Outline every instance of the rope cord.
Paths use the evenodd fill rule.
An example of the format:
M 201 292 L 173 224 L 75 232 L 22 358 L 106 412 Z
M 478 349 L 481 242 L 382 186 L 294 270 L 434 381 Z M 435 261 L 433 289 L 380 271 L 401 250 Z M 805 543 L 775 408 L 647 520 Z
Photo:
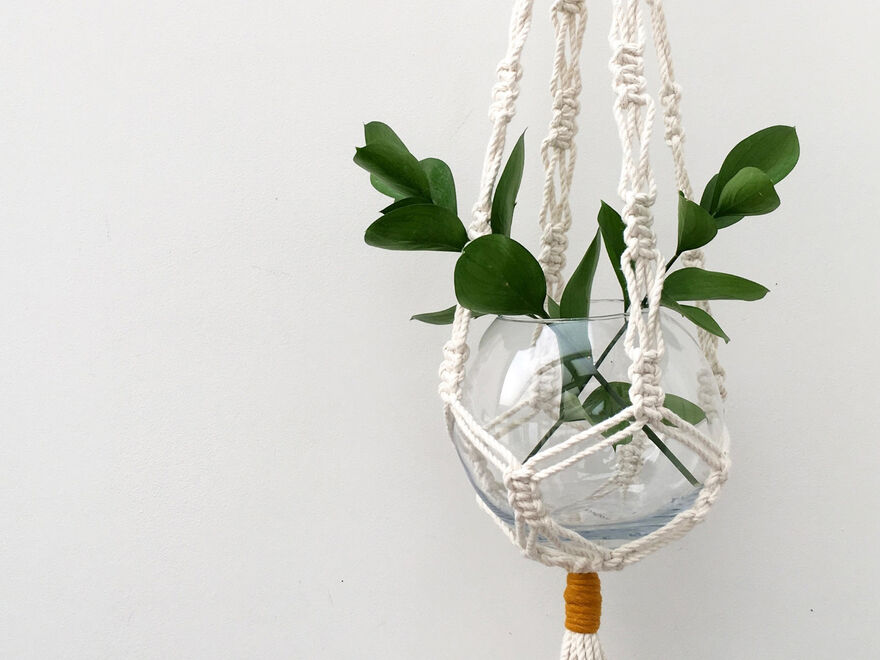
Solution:
M 551 14 L 556 40 L 554 62 L 550 88 L 553 99 L 553 112 L 548 134 L 542 143 L 541 154 L 545 176 L 539 221 L 542 232 L 539 259 L 547 281 L 548 295 L 558 300 L 565 284 L 561 272 L 566 264 L 565 251 L 568 244 L 566 235 L 572 221 L 569 199 L 577 155 L 577 147 L 574 139 L 578 131 L 576 119 L 580 111 L 579 96 L 582 88 L 580 66 L 580 57 L 587 20 L 586 0 L 558 0 L 552 5 Z
M 665 271 L 654 233 L 652 209 L 657 191 L 648 151 L 656 113 L 644 73 L 643 2 L 650 10 L 651 25 L 660 65 L 661 91 L 666 140 L 672 151 L 677 186 L 690 196 L 692 192 L 685 167 L 680 112 L 680 88 L 675 81 L 661 0 L 614 0 L 613 20 L 609 37 L 615 101 L 613 107 L 623 154 L 618 192 L 623 202 L 626 247 L 621 263 L 631 301 L 647 300 L 647 312 L 632 304 L 624 346 L 630 361 L 630 406 L 602 423 L 580 431 L 556 445 L 543 448 L 523 466 L 498 439 L 514 418 L 499 421 L 500 426 L 482 427 L 461 401 L 461 386 L 468 354 L 467 339 L 471 313 L 458 307 L 450 339 L 444 346 L 440 391 L 450 428 L 454 426 L 474 467 L 473 473 L 494 502 L 477 501 L 529 558 L 576 573 L 622 569 L 685 534 L 707 514 L 726 479 L 729 464 L 726 434 L 718 443 L 664 406 L 660 366 L 665 348 L 658 318 Z M 661 428 L 668 439 L 693 452 L 708 469 L 693 505 L 653 532 L 612 549 L 594 543 L 555 521 L 543 502 L 541 482 L 643 428 L 646 424 Z M 566 232 L 572 219 L 568 201 L 576 152 L 574 143 L 581 85 L 578 61 L 587 18 L 584 0 L 555 0 L 551 9 L 557 41 L 551 90 L 555 104 L 549 134 L 541 146 L 546 178 L 542 206 L 542 262 L 551 296 L 560 290 Z M 508 49 L 500 64 L 489 115 L 492 129 L 483 165 L 480 189 L 468 235 L 472 238 L 488 233 L 492 194 L 500 168 L 508 125 L 514 115 L 522 73 L 521 57 L 532 19 L 533 0 L 517 0 L 511 20 Z M 567 631 L 563 658 L 604 658 L 594 635 Z M 712 343 L 701 335 L 701 343 L 720 385 L 724 379 Z M 514 524 L 503 521 L 493 509 L 503 506 L 513 510 Z M 701 252 L 684 254 L 685 264 L 702 264 Z M 613 434 L 604 438 L 603 433 L 618 425 Z M 636 466 L 638 456 L 627 459 Z M 712 378 L 707 368 L 704 380 Z
M 657 53 L 661 81 L 660 100 L 664 108 L 665 140 L 672 153 L 677 187 L 682 191 L 687 199 L 693 199 L 693 191 L 685 164 L 684 149 L 685 134 L 681 122 L 681 109 L 682 87 L 676 82 L 672 62 L 671 48 L 663 4 L 663 0 L 646 0 L 650 7 L 655 48 Z M 725 371 L 719 361 L 717 353 L 719 338 L 699 327 L 698 334 L 701 348 L 713 372 L 722 398 L 726 398 Z M 682 254 L 682 263 L 687 267 L 705 267 L 705 258 L 702 250 L 694 250 Z M 709 301 L 700 301 L 696 304 L 705 311 L 711 313 Z

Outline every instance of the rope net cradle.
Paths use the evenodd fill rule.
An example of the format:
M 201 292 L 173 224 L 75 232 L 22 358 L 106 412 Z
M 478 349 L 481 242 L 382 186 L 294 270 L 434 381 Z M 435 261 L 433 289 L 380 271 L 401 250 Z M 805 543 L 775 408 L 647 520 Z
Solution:
M 471 312 L 458 306 L 450 340 L 444 345 L 440 390 L 450 431 L 454 424 L 464 441 L 464 448 L 484 491 L 506 500 L 515 514 L 513 526 L 504 522 L 478 497 L 481 506 L 527 557 L 570 573 L 566 597 L 567 618 L 561 658 L 585 660 L 605 658 L 596 635 L 598 628 L 599 579 L 584 578 L 598 571 L 622 569 L 683 535 L 703 519 L 716 499 L 729 469 L 726 436 L 718 443 L 664 406 L 660 365 L 665 348 L 658 317 L 665 272 L 654 232 L 652 209 L 657 193 L 649 152 L 657 104 L 649 93 L 644 71 L 646 21 L 650 26 L 659 66 L 665 140 L 671 151 L 677 188 L 690 200 L 693 194 L 685 165 L 680 111 L 681 89 L 675 80 L 662 0 L 614 0 L 610 35 L 613 109 L 623 153 L 618 192 L 623 204 L 625 251 L 620 259 L 630 300 L 646 300 L 646 308 L 630 305 L 624 347 L 630 364 L 630 406 L 592 428 L 587 426 L 559 444 L 541 449 L 524 464 L 499 441 L 506 418 L 481 426 L 462 401 L 462 384 L 469 352 L 467 343 Z M 631 435 L 637 441 L 623 447 L 632 454 L 644 446 L 641 428 L 663 421 L 665 434 L 698 455 L 709 468 L 694 503 L 657 530 L 615 548 L 604 547 L 557 523 L 543 504 L 541 482 Z M 554 0 L 550 11 L 556 39 L 551 89 L 553 108 L 549 131 L 540 148 L 545 174 L 540 214 L 541 246 L 539 260 L 546 277 L 549 296 L 558 296 L 564 284 L 566 233 L 573 221 L 569 201 L 577 152 L 575 141 L 581 84 L 579 61 L 587 20 L 586 0 Z M 517 0 L 513 8 L 507 52 L 499 65 L 489 116 L 492 126 L 468 237 L 472 239 L 490 232 L 491 199 L 500 168 L 509 124 L 514 117 L 522 74 L 521 57 L 532 22 L 534 0 Z M 717 338 L 700 329 L 699 344 L 711 371 L 708 377 L 724 397 L 724 372 L 717 359 Z M 705 260 L 700 250 L 683 254 L 683 265 L 701 267 Z M 531 405 L 554 405 L 550 398 L 537 391 Z M 620 428 L 607 438 L 605 431 Z M 708 312 L 708 302 L 698 304 Z

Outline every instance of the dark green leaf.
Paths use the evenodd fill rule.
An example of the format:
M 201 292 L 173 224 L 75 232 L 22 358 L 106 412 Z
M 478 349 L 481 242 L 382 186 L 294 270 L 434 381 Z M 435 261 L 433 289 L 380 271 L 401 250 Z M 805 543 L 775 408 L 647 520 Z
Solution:
M 373 121 L 364 125 L 364 135 L 366 144 L 371 144 L 380 142 L 389 144 L 405 152 L 409 151 L 403 142 L 395 132 L 387 125 L 381 122 Z
M 677 312 L 698 326 L 712 334 L 722 338 L 726 342 L 730 342 L 729 338 L 711 315 L 701 308 L 694 306 L 680 304 L 665 296 L 661 296 L 661 304 L 669 309 Z
M 456 192 L 452 172 L 446 163 L 436 158 L 427 158 L 420 161 L 420 166 L 427 176 L 432 200 L 435 204 L 457 214 L 457 207 Z
M 744 215 L 760 215 L 768 213 L 778 208 L 780 201 L 770 178 L 766 173 L 757 168 L 747 167 L 741 170 L 728 181 L 721 192 L 716 213 L 718 217 Z
M 371 173 L 370 178 L 370 182 L 374 189 L 382 194 L 398 201 L 407 197 L 407 192 L 403 192 L 391 184 Z
M 585 421 L 589 418 L 574 390 L 568 389 L 561 392 L 560 418 L 565 422 Z
M 666 393 L 664 399 L 664 407 L 677 415 L 689 423 L 695 426 L 706 419 L 706 414 L 699 406 L 683 398 L 676 395 Z
M 519 138 L 510 155 L 496 186 L 493 199 L 490 218 L 492 233 L 510 237 L 514 207 L 517 195 L 522 181 L 525 154 L 523 133 Z
M 390 205 L 382 209 L 381 213 L 385 214 L 402 207 L 417 204 L 431 204 L 430 200 L 419 198 L 411 198 L 404 198 L 396 201 Z
M 417 320 L 428 324 L 437 325 L 447 325 L 453 323 L 456 309 L 456 304 L 446 309 L 434 312 L 417 314 L 412 316 L 410 320 Z
M 407 151 L 403 151 L 396 145 L 386 142 L 375 142 L 356 149 L 354 162 L 372 174 L 371 181 L 375 178 L 380 185 L 375 187 L 382 192 L 397 199 L 408 197 L 430 198 L 431 196 L 427 177 L 415 157 Z
M 592 286 L 599 258 L 600 248 L 600 232 L 597 231 L 584 256 L 566 286 L 560 301 L 560 314 L 562 318 L 587 318 L 589 315 Z
M 723 299 L 753 301 L 764 297 L 768 291 L 766 287 L 744 278 L 728 274 L 691 267 L 677 270 L 667 275 L 663 289 L 663 296 L 672 301 L 715 300 Z
M 560 308 L 559 304 L 552 298 L 548 297 L 546 302 L 547 306 L 548 315 L 552 318 L 560 318 Z
M 746 216 L 740 215 L 733 215 L 729 216 L 723 216 L 715 218 L 715 222 L 716 226 L 719 230 L 730 226 L 742 220 Z
M 446 309 L 433 312 L 413 315 L 410 320 L 417 320 L 428 324 L 437 325 L 448 325 L 453 323 L 457 306 L 454 305 Z M 478 318 L 484 315 L 477 313 L 472 313 L 472 318 Z
M 708 182 L 705 188 L 700 201 L 700 206 L 706 210 L 711 212 L 712 202 L 713 204 L 714 193 L 718 178 L 718 174 L 715 174 Z
M 754 167 L 766 173 L 773 184 L 778 183 L 793 169 L 799 158 L 799 143 L 795 128 L 786 126 L 773 126 L 762 130 L 744 139 L 734 147 L 725 159 L 718 174 L 718 179 L 713 192 L 712 203 L 708 209 L 714 213 L 718 210 L 721 193 L 726 185 L 743 168 Z
M 603 386 L 598 387 L 590 393 L 582 405 L 591 424 L 596 425 L 619 413 L 630 405 L 629 392 L 630 383 L 624 382 L 609 382 L 607 388 Z M 624 429 L 629 425 L 630 421 L 623 421 L 603 433 L 604 437 L 610 437 Z M 614 444 L 617 446 L 631 442 L 630 436 Z
M 529 315 L 546 316 L 543 306 L 546 295 L 546 281 L 540 265 L 527 249 L 515 241 L 503 235 L 492 234 L 477 238 L 466 245 L 455 266 L 454 278 L 455 290 L 459 304 L 475 312 L 490 314 Z
M 598 222 L 605 247 L 621 289 L 625 307 L 629 308 L 629 297 L 626 282 L 621 266 L 621 258 L 626 247 L 624 237 L 625 225 L 620 215 L 611 207 L 603 201 L 598 214 Z
M 631 404 L 629 394 L 630 382 L 609 382 L 606 387 L 602 386 L 595 389 L 581 405 L 587 416 L 588 420 L 595 425 L 619 413 Z M 697 425 L 706 418 L 704 411 L 697 405 L 680 396 L 666 393 L 664 399 L 664 407 L 671 411 L 692 425 Z M 609 437 L 625 428 L 630 423 L 624 421 L 604 433 L 605 437 Z M 627 444 L 631 439 L 625 439 L 615 445 Z
M 608 387 L 600 386 L 593 390 L 582 404 L 592 423 L 597 424 L 617 414 L 630 405 L 629 396 L 630 382 L 609 382 Z
M 468 240 L 466 231 L 460 220 L 450 211 L 431 204 L 405 206 L 389 212 L 370 225 L 365 234 L 365 242 L 371 246 L 395 250 L 426 250 L 459 252 Z
M 680 193 L 678 211 L 678 239 L 677 254 L 690 250 L 694 250 L 708 244 L 716 235 L 718 230 L 713 216 L 699 205 L 685 197 L 683 193 Z
M 411 155 L 404 143 L 390 127 L 381 122 L 376 121 L 365 124 L 364 129 L 365 144 L 369 144 L 382 143 L 398 151 L 406 157 Z M 370 179 L 371 183 L 376 190 L 385 195 L 398 200 L 407 197 L 406 193 L 397 188 L 393 182 L 387 182 L 382 178 L 372 173 Z

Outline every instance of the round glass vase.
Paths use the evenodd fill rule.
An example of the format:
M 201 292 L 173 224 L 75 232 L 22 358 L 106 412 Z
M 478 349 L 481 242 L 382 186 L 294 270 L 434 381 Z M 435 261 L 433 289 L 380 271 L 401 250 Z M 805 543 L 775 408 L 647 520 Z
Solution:
M 470 343 L 471 354 L 462 384 L 461 402 L 479 424 L 525 465 L 538 450 L 554 447 L 629 407 L 629 359 L 623 346 L 627 320 L 621 300 L 593 300 L 589 319 L 538 320 L 524 317 L 499 317 L 476 320 L 471 337 L 479 336 L 478 324 L 488 324 L 478 341 Z M 546 510 L 555 522 L 604 547 L 614 548 L 655 531 L 692 505 L 710 468 L 695 452 L 672 436 L 669 419 L 647 425 L 541 481 L 540 488 Z M 664 407 L 690 423 L 721 448 L 726 442 L 722 403 L 717 383 L 696 339 L 696 328 L 677 314 L 664 309 L 659 313 L 665 348 L 661 364 L 661 386 L 665 394 Z M 513 526 L 514 516 L 504 490 L 502 470 L 480 459 L 454 421 L 450 433 L 470 480 L 483 502 L 505 523 Z M 594 445 L 626 427 L 626 422 L 586 441 Z M 554 463 L 585 449 L 580 442 L 553 457 Z

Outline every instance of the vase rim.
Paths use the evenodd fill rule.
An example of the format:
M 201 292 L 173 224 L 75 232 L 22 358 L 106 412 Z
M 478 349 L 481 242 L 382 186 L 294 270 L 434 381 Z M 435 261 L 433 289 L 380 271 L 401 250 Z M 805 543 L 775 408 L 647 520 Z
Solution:
M 501 315 L 497 315 L 497 318 L 506 321 L 519 323 L 542 324 L 546 325 L 562 323 L 574 323 L 588 321 L 594 321 L 614 319 L 622 319 L 627 316 L 629 312 L 623 309 L 624 302 L 622 298 L 597 298 L 590 301 L 590 308 L 591 314 L 587 317 L 573 318 L 534 318 L 527 316 Z M 595 309 L 594 305 L 599 305 L 603 308 L 601 311 Z M 619 311 L 611 311 L 612 306 L 617 307 Z

